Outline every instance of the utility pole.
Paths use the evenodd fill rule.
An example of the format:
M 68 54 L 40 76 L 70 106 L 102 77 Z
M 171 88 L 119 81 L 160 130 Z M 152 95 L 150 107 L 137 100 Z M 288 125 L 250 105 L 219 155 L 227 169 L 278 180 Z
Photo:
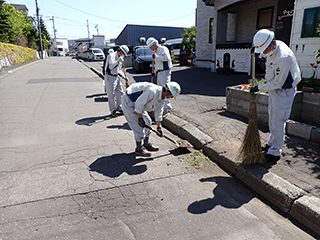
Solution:
M 87 25 L 88 35 L 89 47 L 90 49 L 90 37 L 89 24 L 89 20 L 87 20 Z
M 95 27 L 97 30 L 97 35 L 99 35 L 98 24 L 96 24 Z
M 42 55 L 43 51 L 42 36 L 40 23 L 39 12 L 38 4 L 37 0 L 35 0 L 36 6 L 36 10 L 38 25 L 38 30 L 40 38 L 40 53 L 41 51 L 40 56 L 42 60 L 43 58 L 43 53 Z
M 51 16 L 53 17 L 49 20 L 52 20 L 53 24 L 54 39 L 54 48 L 56 52 L 57 55 L 57 48 L 56 35 L 56 31 L 54 21 L 54 16 Z

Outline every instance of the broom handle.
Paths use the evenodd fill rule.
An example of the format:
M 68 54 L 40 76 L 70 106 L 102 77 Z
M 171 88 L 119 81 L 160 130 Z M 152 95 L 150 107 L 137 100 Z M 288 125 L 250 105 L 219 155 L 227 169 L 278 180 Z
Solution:
M 254 49 L 253 47 L 252 54 L 252 76 L 251 83 L 251 87 L 254 87 L 255 73 L 255 54 Z
M 173 143 L 177 145 L 177 142 L 174 140 L 165 135 L 164 134 L 164 138 L 165 138 Z M 145 127 L 156 133 L 158 136 L 157 132 L 158 133 L 157 131 L 150 127 L 151 126 L 146 125 Z
M 152 75 L 154 72 L 154 58 L 152 58 Z M 151 78 L 151 83 L 153 83 L 153 75 Z M 153 54 L 155 53 L 154 51 Z
M 127 81 L 126 71 L 124 67 L 124 63 L 122 61 L 122 68 L 124 73 L 126 84 L 126 88 L 130 87 L 129 86 L 128 79 Z

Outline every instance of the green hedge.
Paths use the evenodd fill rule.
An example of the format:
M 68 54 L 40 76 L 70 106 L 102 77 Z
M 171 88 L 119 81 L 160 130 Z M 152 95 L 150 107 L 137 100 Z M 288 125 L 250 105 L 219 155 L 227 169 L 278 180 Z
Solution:
M 12 64 L 17 64 L 26 62 L 37 59 L 37 54 L 36 50 L 29 48 L 7 43 L 4 43 L 0 42 L 0 59 L 7 57 L 11 60 Z

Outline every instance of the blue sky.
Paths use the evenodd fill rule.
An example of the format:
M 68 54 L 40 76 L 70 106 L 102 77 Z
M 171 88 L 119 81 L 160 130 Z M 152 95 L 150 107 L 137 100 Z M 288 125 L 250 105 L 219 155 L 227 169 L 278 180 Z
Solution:
M 98 34 L 105 35 L 105 39 L 116 38 L 127 24 L 135 24 L 182 27 L 190 27 L 195 25 L 195 18 L 196 0 L 164 0 L 160 1 L 142 0 L 59 0 L 38 0 L 38 7 L 49 32 L 53 37 L 53 23 L 50 17 L 54 16 L 54 21 L 57 32 L 57 37 L 72 39 L 77 38 L 88 38 L 87 19 L 89 23 L 90 36 Z M 21 4 L 26 5 L 29 10 L 29 16 L 36 16 L 36 7 L 35 0 L 5 0 L 9 4 Z

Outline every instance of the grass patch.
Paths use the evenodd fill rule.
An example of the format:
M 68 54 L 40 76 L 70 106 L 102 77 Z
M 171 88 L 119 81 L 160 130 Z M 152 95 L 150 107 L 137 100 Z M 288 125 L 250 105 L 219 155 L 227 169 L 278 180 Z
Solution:
M 0 59 L 7 57 L 9 58 L 12 64 L 12 65 L 26 62 L 37 59 L 37 55 L 36 50 L 30 48 L 18 46 L 18 45 L 11 44 L 5 43 L 0 42 Z
M 204 163 L 211 162 L 210 159 L 201 152 L 200 151 L 196 151 L 191 154 L 190 165 L 195 168 L 198 169 L 200 169 L 203 164 Z

